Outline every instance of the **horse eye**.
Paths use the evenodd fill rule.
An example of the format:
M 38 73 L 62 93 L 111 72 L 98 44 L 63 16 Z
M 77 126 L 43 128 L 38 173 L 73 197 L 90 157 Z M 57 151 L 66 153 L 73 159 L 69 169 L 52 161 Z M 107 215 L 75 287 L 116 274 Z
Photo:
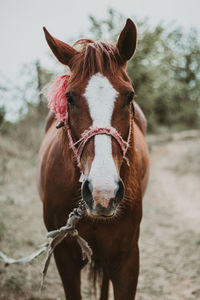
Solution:
M 129 93 L 127 97 L 128 104 L 130 104 L 133 99 L 135 94 L 134 91 L 133 91 L 129 92 Z
M 74 101 L 72 96 L 69 91 L 68 93 L 67 91 L 66 96 L 67 100 L 70 105 L 74 105 Z

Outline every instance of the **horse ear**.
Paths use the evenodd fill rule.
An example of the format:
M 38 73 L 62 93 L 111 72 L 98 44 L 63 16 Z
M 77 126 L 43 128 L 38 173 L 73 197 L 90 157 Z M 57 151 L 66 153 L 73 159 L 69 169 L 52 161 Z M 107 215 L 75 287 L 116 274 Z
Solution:
M 137 30 L 135 25 L 131 19 L 127 19 L 125 26 L 122 31 L 120 35 L 117 43 L 117 47 L 119 51 L 120 56 L 123 64 L 127 62 L 133 55 L 135 51 L 137 42 Z
M 70 61 L 72 58 L 77 52 L 74 48 L 67 44 L 57 39 L 50 35 L 50 34 L 44 26 L 43 28 L 47 42 L 52 51 L 57 58 L 61 63 L 69 66 L 70 68 Z

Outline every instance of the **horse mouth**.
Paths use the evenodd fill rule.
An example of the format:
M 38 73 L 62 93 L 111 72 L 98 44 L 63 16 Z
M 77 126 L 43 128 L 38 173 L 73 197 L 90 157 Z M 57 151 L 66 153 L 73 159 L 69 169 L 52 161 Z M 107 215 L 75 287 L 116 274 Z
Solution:
M 105 214 L 107 215 L 102 214 L 98 214 L 94 213 L 96 214 L 92 213 L 88 208 L 87 211 L 88 216 L 94 219 L 109 219 L 114 217 L 115 213 L 116 212 L 112 212 L 111 214 Z

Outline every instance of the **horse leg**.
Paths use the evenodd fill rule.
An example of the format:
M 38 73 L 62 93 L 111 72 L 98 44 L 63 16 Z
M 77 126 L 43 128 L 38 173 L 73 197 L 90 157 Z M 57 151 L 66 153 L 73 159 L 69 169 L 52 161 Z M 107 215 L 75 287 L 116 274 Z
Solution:
M 109 283 L 109 279 L 107 273 L 106 274 L 105 270 L 103 270 L 103 278 L 102 282 L 101 291 L 100 300 L 108 300 Z
M 113 284 L 114 294 L 114 299 L 117 300 L 134 300 L 135 298 L 136 291 L 138 279 L 139 269 L 139 252 L 138 245 L 136 245 L 135 249 L 126 254 L 120 261 L 118 266 L 117 267 L 115 262 L 115 271 L 112 272 L 111 279 Z
M 72 258 L 72 253 L 74 256 L 74 249 L 70 249 L 71 251 L 70 250 L 69 252 L 69 248 L 65 242 L 63 242 L 55 248 L 54 255 L 56 263 L 63 285 L 65 293 L 65 296 L 67 300 L 80 300 L 81 298 L 80 285 L 80 273 L 82 266 L 80 261 L 80 257 L 77 257 L 77 261 L 73 256 Z

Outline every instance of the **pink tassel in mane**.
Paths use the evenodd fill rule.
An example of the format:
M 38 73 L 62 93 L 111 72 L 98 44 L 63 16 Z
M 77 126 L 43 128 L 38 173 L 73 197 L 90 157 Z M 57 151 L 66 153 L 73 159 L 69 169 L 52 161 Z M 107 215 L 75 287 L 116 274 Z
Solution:
M 67 117 L 67 100 L 65 95 L 66 91 L 67 83 L 68 83 L 69 75 L 62 75 L 57 78 L 45 88 L 42 92 L 46 97 L 48 101 L 48 106 L 52 111 L 56 113 L 56 118 L 57 116 L 58 121 L 65 121 Z

